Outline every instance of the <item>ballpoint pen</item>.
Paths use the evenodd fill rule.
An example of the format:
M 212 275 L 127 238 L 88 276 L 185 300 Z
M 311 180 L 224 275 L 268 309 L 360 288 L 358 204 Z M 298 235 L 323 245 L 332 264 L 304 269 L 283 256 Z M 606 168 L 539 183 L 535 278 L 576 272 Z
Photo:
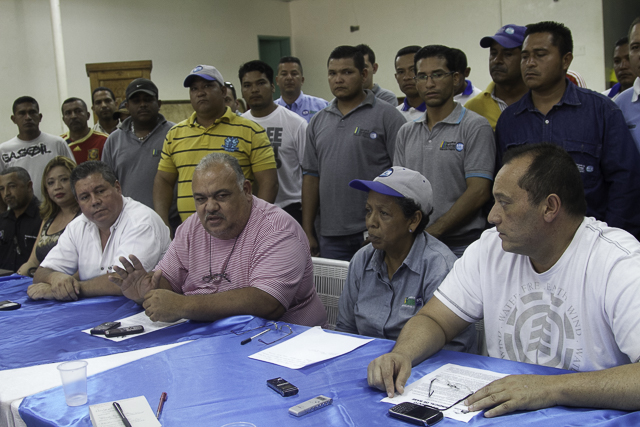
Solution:
M 125 427 L 132 427 L 130 423 L 123 412 L 121 407 L 118 402 L 113 402 L 113 405 L 117 412 L 121 418 Z
M 252 337 L 246 339 L 241 342 L 241 345 L 244 345 L 248 343 L 253 339 L 258 337 L 270 331 L 270 329 L 268 329 L 266 330 L 261 332 Z
M 165 392 L 164 391 L 161 395 L 159 404 L 157 410 L 156 414 L 156 418 L 159 419 L 163 406 L 164 402 L 167 398 L 167 393 Z

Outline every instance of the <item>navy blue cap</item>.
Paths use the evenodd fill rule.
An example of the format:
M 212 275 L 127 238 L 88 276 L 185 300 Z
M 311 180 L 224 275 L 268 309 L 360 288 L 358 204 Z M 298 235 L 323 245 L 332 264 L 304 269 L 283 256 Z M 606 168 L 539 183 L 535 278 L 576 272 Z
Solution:
M 490 48 L 493 41 L 508 49 L 519 47 L 521 47 L 524 41 L 524 35 L 527 28 L 523 26 L 519 26 L 510 24 L 504 26 L 493 36 L 483 37 L 480 42 L 480 46 L 484 48 Z

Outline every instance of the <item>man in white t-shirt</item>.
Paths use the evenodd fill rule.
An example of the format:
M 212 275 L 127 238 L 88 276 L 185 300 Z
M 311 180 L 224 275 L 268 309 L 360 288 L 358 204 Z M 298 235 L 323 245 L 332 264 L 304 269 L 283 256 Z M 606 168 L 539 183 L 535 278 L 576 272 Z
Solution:
M 242 94 L 250 109 L 243 116 L 261 125 L 266 131 L 274 151 L 276 162 L 279 186 L 275 204 L 295 218 L 297 222 L 301 223 L 302 215 L 301 208 L 302 164 L 306 135 L 307 121 L 288 109 L 278 105 L 272 99 L 275 88 L 273 81 L 273 69 L 267 64 L 261 61 L 256 60 L 245 63 L 241 66 L 239 72 Z
M 402 393 L 412 367 L 430 356 L 470 323 L 484 319 L 488 354 L 494 357 L 554 367 L 581 372 L 569 375 L 514 375 L 495 381 L 464 400 L 470 411 L 488 410 L 485 417 L 493 417 L 517 410 L 533 410 L 557 405 L 632 410 L 640 410 L 640 367 L 636 363 L 640 357 L 640 293 L 640 243 L 629 233 L 584 216 L 586 207 L 580 174 L 571 157 L 558 146 L 545 144 L 532 144 L 517 147 L 506 151 L 503 167 L 496 176 L 494 190 L 495 204 L 488 218 L 496 227 L 485 232 L 479 240 L 471 245 L 424 308 L 405 325 L 392 352 L 375 359 L 368 367 L 368 383 L 392 396 L 396 390 Z
M 33 183 L 34 194 L 38 199 L 42 200 L 41 186 L 43 171 L 48 162 L 57 156 L 67 157 L 75 162 L 74 157 L 66 142 L 60 137 L 41 132 L 39 126 L 42 118 L 37 101 L 33 97 L 23 96 L 15 100 L 13 104 L 13 114 L 10 119 L 18 126 L 19 134 L 15 137 L 5 142 L 0 145 L 0 172 L 10 167 L 18 166 L 24 168 L 29 174 Z

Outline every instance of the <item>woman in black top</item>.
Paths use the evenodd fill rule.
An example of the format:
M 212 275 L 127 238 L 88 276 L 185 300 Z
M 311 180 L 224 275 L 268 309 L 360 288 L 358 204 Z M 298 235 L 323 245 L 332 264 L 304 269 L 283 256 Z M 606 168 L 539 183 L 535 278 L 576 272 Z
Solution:
M 56 245 L 59 237 L 67 226 L 80 212 L 77 202 L 71 189 L 70 180 L 71 171 L 77 166 L 67 157 L 57 156 L 48 163 L 44 171 L 42 181 L 42 188 L 43 200 L 40 206 L 40 214 L 42 218 L 42 223 L 36 244 L 34 246 L 29 260 L 19 268 L 18 274 L 32 277 L 35 271 L 51 249 Z

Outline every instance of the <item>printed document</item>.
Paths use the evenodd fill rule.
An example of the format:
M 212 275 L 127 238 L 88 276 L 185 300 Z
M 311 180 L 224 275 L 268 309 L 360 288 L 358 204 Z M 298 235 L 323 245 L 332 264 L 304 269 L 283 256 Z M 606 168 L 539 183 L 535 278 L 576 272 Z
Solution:
M 446 417 L 466 422 L 470 421 L 478 412 L 469 412 L 462 402 L 465 398 L 490 383 L 508 375 L 490 371 L 451 364 L 446 364 L 409 385 L 405 387 L 403 395 L 396 394 L 393 398 L 383 398 L 382 402 L 397 404 L 405 402 L 411 402 L 417 404 L 426 405 L 440 409 Z

